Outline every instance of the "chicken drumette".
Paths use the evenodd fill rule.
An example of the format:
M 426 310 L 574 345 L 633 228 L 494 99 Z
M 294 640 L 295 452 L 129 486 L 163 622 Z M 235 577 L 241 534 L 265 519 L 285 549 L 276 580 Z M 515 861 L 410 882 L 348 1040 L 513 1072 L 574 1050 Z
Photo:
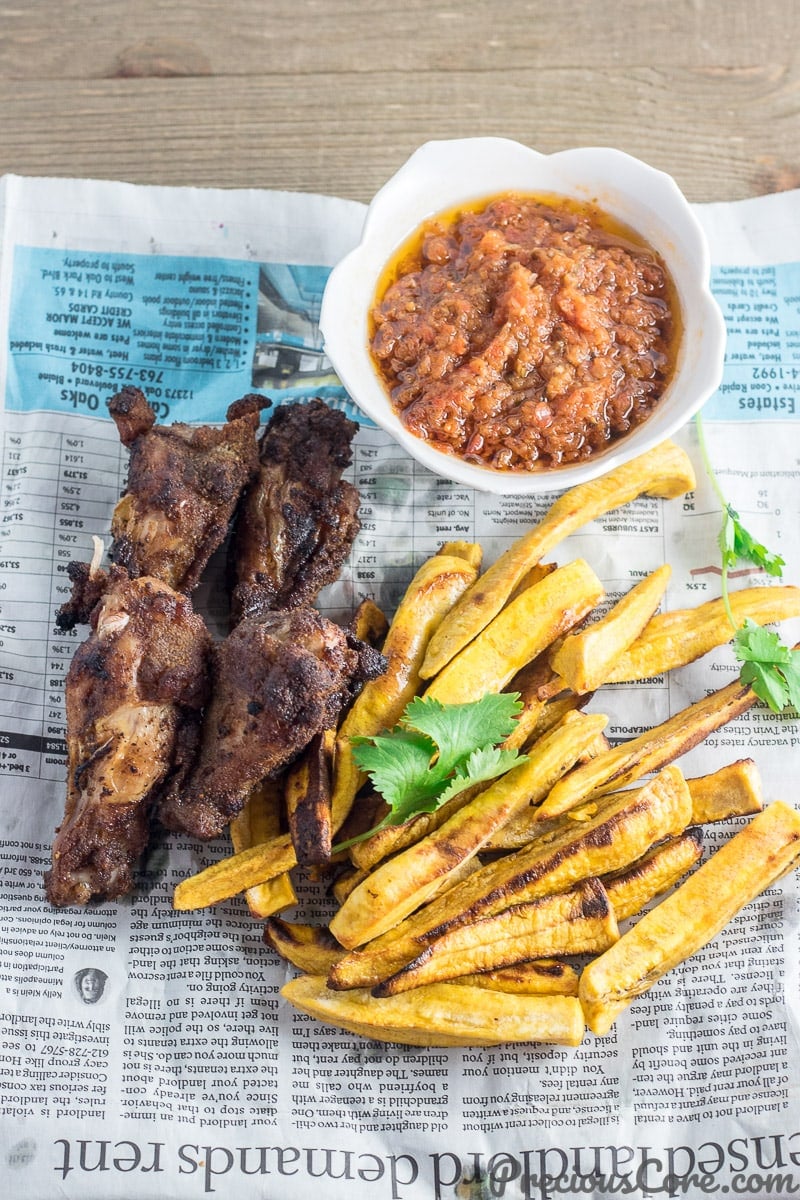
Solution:
M 260 440 L 260 465 L 257 478 L 246 491 L 238 510 L 230 562 L 236 587 L 233 594 L 232 617 L 234 623 L 250 613 L 251 607 L 290 608 L 311 604 L 323 586 L 334 581 L 359 529 L 357 488 L 340 478 L 352 459 L 351 442 L 359 426 L 317 398 L 307 403 L 286 404 L 275 411 Z
M 381 673 L 387 664 L 383 656 L 310 608 L 276 611 L 263 610 L 244 619 L 225 640 L 214 647 L 212 666 L 212 696 L 204 718 L 201 752 L 185 786 L 170 787 L 160 807 L 160 818 L 167 827 L 205 839 L 217 836 L 244 805 L 252 788 L 266 778 L 273 777 L 298 755 L 318 732 L 335 724 L 340 708 L 350 699 L 354 686 Z
M 169 426 L 155 425 L 155 412 L 140 389 L 127 387 L 109 401 L 109 411 L 130 454 L 127 489 L 115 508 L 112 520 L 113 545 L 110 553 L 113 561 L 126 568 L 131 576 L 148 575 L 162 580 L 177 590 L 188 592 L 195 587 L 210 556 L 223 541 L 241 492 L 258 471 L 258 448 L 256 438 L 260 410 L 270 404 L 262 395 L 247 395 L 229 407 L 227 423 L 220 428 L 176 423 Z
M 183 774 L 192 763 L 197 745 L 201 710 L 207 699 L 207 664 L 212 641 L 201 618 L 193 612 L 190 599 L 150 576 L 131 580 L 125 570 L 114 566 L 108 574 L 92 570 L 72 571 L 76 591 L 63 623 L 87 619 L 89 607 L 92 632 L 74 655 L 66 680 L 68 775 L 65 814 L 54 843 L 51 869 L 45 876 L 46 894 L 53 905 L 82 905 L 94 898 L 117 898 L 133 889 L 135 866 L 148 841 L 150 809 L 167 781 Z

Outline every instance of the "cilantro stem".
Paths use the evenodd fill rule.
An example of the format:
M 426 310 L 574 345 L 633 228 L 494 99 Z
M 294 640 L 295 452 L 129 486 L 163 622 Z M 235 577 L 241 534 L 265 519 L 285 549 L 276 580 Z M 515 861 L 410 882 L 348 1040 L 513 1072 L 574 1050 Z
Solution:
M 711 461 L 707 445 L 701 411 L 695 416 L 695 423 L 700 451 L 706 473 L 720 502 L 723 515 L 722 531 L 725 532 L 731 519 L 728 501 L 722 489 Z M 729 564 L 726 555 L 723 550 L 720 587 L 723 603 L 728 620 L 734 632 L 738 632 L 739 627 L 734 616 L 729 598 L 728 577 Z
M 388 827 L 392 824 L 390 811 L 379 823 L 365 831 L 351 838 L 336 844 L 331 847 L 331 855 L 336 854 L 368 839 L 383 829 Z
M 720 501 L 721 506 L 725 511 L 728 503 L 720 485 L 711 461 L 706 441 L 702 413 L 698 412 L 695 417 L 695 422 L 701 456 L 709 479 Z

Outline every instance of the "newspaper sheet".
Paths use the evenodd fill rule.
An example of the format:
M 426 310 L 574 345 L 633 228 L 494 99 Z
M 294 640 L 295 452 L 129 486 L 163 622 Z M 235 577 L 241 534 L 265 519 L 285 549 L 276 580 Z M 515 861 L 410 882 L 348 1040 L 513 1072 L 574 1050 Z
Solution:
M 67 564 L 91 556 L 92 534 L 108 539 L 110 515 L 124 481 L 127 458 L 105 409 L 108 398 L 127 382 L 142 387 L 164 420 L 220 421 L 230 400 L 257 387 L 275 401 L 314 394 L 353 411 L 323 352 L 316 322 L 327 271 L 357 241 L 365 209 L 354 203 L 311 195 L 142 188 L 124 184 L 6 177 L 0 187 L 0 392 L 2 399 L 2 502 L 0 520 L 0 853 L 4 918 L 0 932 L 0 1177 L 18 1197 L 143 1200 L 219 1195 L 276 1200 L 501 1196 L 787 1194 L 800 1190 L 800 886 L 790 875 L 749 905 L 716 940 L 643 995 L 603 1038 L 588 1035 L 578 1049 L 509 1045 L 493 1049 L 418 1049 L 378 1044 L 323 1026 L 286 1006 L 278 992 L 291 973 L 262 943 L 262 929 L 239 899 L 194 914 L 173 911 L 175 883 L 229 851 L 229 845 L 162 837 L 150 849 L 135 896 L 84 910 L 52 910 L 43 897 L 42 877 L 63 806 L 65 771 L 64 678 L 82 631 L 59 632 L 53 613 L 68 593 Z M 725 381 L 705 411 L 712 455 L 724 488 L 752 531 L 786 559 L 785 580 L 800 582 L 800 191 L 696 210 L 711 240 L 714 287 L 728 323 Z M 544 513 L 551 499 L 484 496 L 422 470 L 379 431 L 363 421 L 351 474 L 362 495 L 362 530 L 340 582 L 324 594 L 324 611 L 346 619 L 364 594 L 391 612 L 418 563 L 447 538 L 477 539 L 490 561 Z M 591 524 L 564 544 L 561 560 L 584 555 L 614 598 L 666 560 L 674 568 L 665 607 L 683 607 L 719 594 L 718 504 L 700 465 L 693 429 L 679 435 L 698 467 L 698 491 L 679 501 L 640 500 Z M 757 706 L 680 760 L 686 774 L 702 774 L 747 754 L 757 759 L 768 798 L 797 803 L 800 721 Z M 625 740 L 735 677 L 737 667 L 727 646 L 686 668 L 646 684 L 601 689 L 590 707 L 609 714 L 611 739 Z M 331 905 L 323 882 L 300 881 L 303 919 L 325 921 Z M 212 622 L 219 614 L 219 568 L 196 593 L 196 605 Z M 707 833 L 706 853 L 727 837 L 737 821 Z

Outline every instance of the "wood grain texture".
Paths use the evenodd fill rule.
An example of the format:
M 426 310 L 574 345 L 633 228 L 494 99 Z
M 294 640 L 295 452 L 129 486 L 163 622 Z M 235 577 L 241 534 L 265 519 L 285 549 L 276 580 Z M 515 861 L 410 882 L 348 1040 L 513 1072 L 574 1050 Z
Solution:
M 367 200 L 415 147 L 429 138 L 501 133 L 546 151 L 582 144 L 616 145 L 672 173 L 692 200 L 729 199 L 800 185 L 800 7 L 781 0 L 732 0 L 726 5 L 686 0 L 663 6 L 648 0 L 621 0 L 616 6 L 572 0 L 555 5 L 535 0 L 463 0 L 457 5 L 408 0 L 208 0 L 34 0 L 0 6 L 0 170 L 31 174 L 80 175 L 172 184 L 271 187 L 320 192 Z
M 800 9 L 790 0 L 729 0 L 724 4 L 699 0 L 673 0 L 668 4 L 647 0 L 619 0 L 615 5 L 592 0 L 452 0 L 448 3 L 421 0 L 208 0 L 19 0 L 1 6 L 0 75 L 10 78 L 80 79 L 121 74 L 119 67 L 144 43 L 165 45 L 163 68 L 154 74 L 191 74 L 193 62 L 206 63 L 213 74 L 221 76 L 371 72 L 429 72 L 518 70 L 544 65 L 618 69 L 655 63 L 676 66 L 755 66 L 784 59 L 800 36 Z

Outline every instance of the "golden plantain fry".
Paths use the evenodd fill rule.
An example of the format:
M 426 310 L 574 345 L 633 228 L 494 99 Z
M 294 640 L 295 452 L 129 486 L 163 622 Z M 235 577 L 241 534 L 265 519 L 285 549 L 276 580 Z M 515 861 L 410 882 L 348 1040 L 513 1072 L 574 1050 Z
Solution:
M 299 864 L 304 866 L 321 865 L 329 862 L 331 855 L 331 798 L 333 759 L 336 739 L 336 728 L 330 728 L 317 734 L 287 772 L 285 786 L 285 799 L 289 828 Z M 382 642 L 388 629 L 388 622 L 382 610 L 368 597 L 359 603 L 351 623 L 352 634 L 360 640 L 376 647 Z
M 511 593 L 508 599 L 514 599 L 523 591 L 539 582 L 549 574 L 557 569 L 557 564 L 553 562 L 549 563 L 537 563 L 521 577 L 518 583 Z
M 173 906 L 176 910 L 185 911 L 198 909 L 232 897 L 252 887 L 272 879 L 298 865 L 289 833 L 279 835 L 262 844 L 255 845 L 212 865 L 177 885 L 173 898 Z
M 729 642 L 733 635 L 723 599 L 716 599 L 695 607 L 654 615 L 637 638 L 619 658 L 607 678 L 607 682 L 627 682 L 649 678 L 695 661 L 715 647 Z M 789 586 L 768 587 L 762 586 L 731 592 L 729 597 L 735 620 L 740 625 L 748 616 L 760 626 L 800 615 L 800 588 Z
M 544 652 L 523 667 L 511 680 L 506 690 L 519 693 L 522 710 L 517 718 L 514 729 L 502 744 L 505 749 L 520 749 L 530 741 L 542 718 L 542 714 L 549 701 L 539 693 L 546 690 L 554 675 L 549 664 L 547 652 Z
M 478 987 L 524 995 L 559 995 L 578 996 L 579 975 L 575 968 L 559 959 L 540 958 L 482 972 L 460 976 L 449 981 L 453 984 Z
M 427 984 L 446 981 L 468 972 L 477 972 L 508 966 L 538 956 L 595 953 L 606 949 L 619 938 L 617 921 L 602 885 L 597 879 L 587 879 L 568 891 L 509 907 L 495 914 L 452 929 L 425 947 L 416 959 L 373 988 L 373 995 L 383 997 L 396 994 Z
M 414 936 L 427 942 L 450 928 L 479 916 L 490 915 L 509 905 L 565 890 L 583 879 L 618 870 L 639 858 L 656 842 L 684 831 L 691 817 L 691 800 L 681 771 L 670 765 L 642 787 L 598 801 L 596 814 L 581 823 L 564 816 L 525 848 L 485 866 L 479 872 L 412 919 Z
M 368 870 L 358 867 L 351 867 L 340 874 L 333 884 L 331 890 L 334 897 L 339 905 L 343 904 L 345 900 L 355 887 L 367 877 Z
M 489 785 L 479 784 L 460 793 L 431 813 L 420 813 L 399 825 L 385 827 L 363 841 L 351 846 L 350 857 L 355 865 L 367 871 L 389 856 L 418 842 L 425 836 L 438 828 L 464 807 Z
M 620 656 L 639 635 L 653 615 L 665 592 L 671 573 L 671 567 L 664 565 L 634 586 L 603 618 L 583 629 L 566 637 L 550 660 L 552 668 L 572 691 L 581 694 L 595 690 L 606 682 Z
M 433 677 L 496 616 L 522 577 L 565 537 L 605 513 L 644 495 L 673 498 L 695 488 L 695 476 L 689 457 L 674 443 L 668 441 L 598 479 L 569 490 L 557 499 L 541 523 L 513 544 L 459 601 L 431 639 L 420 673 L 424 680 Z
M 575 822 L 569 814 L 554 822 L 529 847 L 483 867 L 370 944 L 343 957 L 331 971 L 330 982 L 332 988 L 370 987 L 414 959 L 425 945 L 449 929 L 499 911 L 513 904 L 571 888 L 579 880 L 621 869 L 642 856 L 656 842 L 683 832 L 691 819 L 691 800 L 680 769 L 671 765 L 641 788 L 599 800 L 596 814 L 585 822 Z
M 578 559 L 553 572 L 517 597 L 490 622 L 477 637 L 444 667 L 431 682 L 424 694 L 445 703 L 466 703 L 480 699 L 483 695 L 501 691 L 521 668 L 537 656 L 558 637 L 588 614 L 603 597 L 604 591 L 599 579 L 584 560 Z
M 701 857 L 703 840 L 701 828 L 693 827 L 678 837 L 664 842 L 639 859 L 624 870 L 601 878 L 618 922 L 636 914 L 652 899 L 674 885 Z
M 317 975 L 326 974 L 344 952 L 326 927 L 288 922 L 272 916 L 266 923 L 263 936 L 265 942 L 283 958 L 301 971 Z
M 353 948 L 385 932 L 426 901 L 453 870 L 476 853 L 498 827 L 545 791 L 545 781 L 559 776 L 576 754 L 602 730 L 608 720 L 600 714 L 582 716 L 557 729 L 539 748 L 536 756 L 514 768 L 493 783 L 424 839 L 382 864 L 352 892 L 331 923 L 331 931 L 345 947 Z
M 527 742 L 523 743 L 523 749 L 526 750 L 564 719 L 568 713 L 579 711 L 590 701 L 591 695 L 578 696 L 572 693 L 565 693 L 555 698 L 547 701 L 543 706 L 531 730 Z
M 374 647 L 379 648 L 383 641 L 387 632 L 389 623 L 382 609 L 370 598 L 366 596 L 358 605 L 350 625 L 354 636 Z
M 584 1024 L 580 1002 L 573 996 L 525 996 L 440 983 L 389 999 L 377 1000 L 364 990 L 339 993 L 328 989 L 324 975 L 298 977 L 283 986 L 281 995 L 297 1008 L 325 1023 L 334 1025 L 366 1038 L 409 1045 L 432 1046 L 496 1045 L 506 1042 L 544 1042 L 576 1046 L 583 1040 Z
M 760 776 L 755 762 L 750 757 L 736 761 L 708 775 L 686 780 L 692 800 L 692 822 L 698 824 L 719 821 L 734 816 L 755 814 L 763 809 L 763 798 Z
M 687 707 L 665 722 L 577 768 L 554 786 L 550 794 L 538 809 L 539 819 L 551 818 L 565 812 L 589 797 L 609 793 L 661 768 L 692 748 L 714 731 L 749 709 L 757 699 L 751 688 L 737 680 L 724 688 Z
M 332 762 L 336 735 L 334 729 L 326 729 L 314 736 L 309 744 L 288 770 L 285 777 L 285 801 L 290 833 L 299 865 L 304 866 L 325 864 L 331 860 L 331 780 Z
M 483 551 L 482 546 L 478 543 L 462 541 L 444 542 L 436 554 L 440 556 L 450 556 L 463 559 L 479 571 L 482 563 Z
M 450 887 L 468 877 L 480 868 L 480 862 L 475 857 L 468 859 L 442 880 L 441 886 L 432 894 L 432 898 L 442 893 Z M 334 894 L 341 905 L 360 882 L 369 876 L 369 871 L 358 868 L 353 873 L 355 877 L 351 883 L 345 882 L 338 893 L 334 884 Z
M 251 794 L 243 810 L 231 823 L 230 832 L 234 851 L 238 853 L 255 845 L 261 845 L 277 834 L 280 826 L 279 806 L 281 799 L 281 785 L 276 781 L 264 780 Z M 255 917 L 261 919 L 295 905 L 297 898 L 289 872 L 285 871 L 266 882 L 254 885 L 245 891 L 245 898 L 251 913 Z
M 690 876 L 678 889 L 638 921 L 619 941 L 584 970 L 580 983 L 579 994 L 590 1029 L 601 1035 L 608 1031 L 619 1013 L 670 969 L 708 943 L 739 910 L 800 862 L 800 814 L 780 801 L 769 805 Z
M 422 564 L 409 585 L 389 627 L 382 650 L 389 662 L 384 675 L 365 684 L 340 727 L 336 744 L 331 809 L 331 823 L 334 834 L 341 826 L 349 812 L 356 794 L 365 777 L 355 765 L 350 738 L 356 736 L 373 736 L 395 725 L 409 700 L 418 692 L 419 670 L 430 636 L 446 613 L 477 576 L 477 568 L 463 556 L 437 554 Z

